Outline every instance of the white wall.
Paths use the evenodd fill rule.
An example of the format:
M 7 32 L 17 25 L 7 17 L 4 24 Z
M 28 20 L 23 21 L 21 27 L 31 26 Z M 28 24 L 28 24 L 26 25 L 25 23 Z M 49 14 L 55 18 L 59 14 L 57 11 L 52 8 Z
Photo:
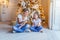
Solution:
M 51 18 L 52 20 L 52 6 L 53 8 L 52 4 L 52 0 L 50 2 L 50 8 L 49 19 L 49 29 L 52 29 L 52 23 L 50 22 L 52 22 Z
M 55 4 L 55 6 L 54 17 L 53 17 L 54 19 L 53 22 L 54 20 L 53 25 L 52 29 L 55 30 L 60 30 L 60 0 L 54 0 Z
M 7 9 L 6 6 L 4 9 L 2 5 L 1 9 L 1 21 L 9 21 L 15 17 L 16 16 L 17 4 L 17 0 L 9 0 L 9 4 Z

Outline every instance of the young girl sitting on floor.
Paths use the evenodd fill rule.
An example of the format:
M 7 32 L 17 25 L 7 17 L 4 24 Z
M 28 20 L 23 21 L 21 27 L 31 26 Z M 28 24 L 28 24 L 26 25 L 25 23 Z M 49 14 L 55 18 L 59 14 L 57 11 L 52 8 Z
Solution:
M 36 10 L 36 12 L 34 12 L 32 20 L 32 27 L 30 29 L 31 31 L 36 32 L 42 32 L 42 28 L 43 28 L 41 24 L 41 19 L 39 18 L 39 14 Z

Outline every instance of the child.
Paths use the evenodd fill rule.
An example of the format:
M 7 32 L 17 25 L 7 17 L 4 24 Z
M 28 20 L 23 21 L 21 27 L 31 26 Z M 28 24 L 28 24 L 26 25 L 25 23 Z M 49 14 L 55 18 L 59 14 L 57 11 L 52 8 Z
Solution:
M 39 18 L 39 14 L 36 10 L 36 12 L 34 12 L 32 22 L 32 27 L 30 29 L 31 31 L 36 32 L 42 32 L 42 30 L 41 19 Z
M 24 8 L 26 9 L 23 9 L 24 14 L 23 12 L 23 14 L 19 14 L 17 17 L 17 23 L 14 27 L 13 25 L 13 32 L 18 32 L 19 33 L 24 32 L 27 28 L 28 27 L 31 25 L 27 24 L 28 16 L 29 12 L 28 9 Z

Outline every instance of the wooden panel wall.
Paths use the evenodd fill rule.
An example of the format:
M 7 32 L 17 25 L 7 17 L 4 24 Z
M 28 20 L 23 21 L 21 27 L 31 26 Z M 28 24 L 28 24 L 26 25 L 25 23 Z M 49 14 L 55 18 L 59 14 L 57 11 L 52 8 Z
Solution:
M 0 5 L 0 22 L 1 20 L 1 3 Z
M 49 17 L 49 13 L 50 9 L 49 10 L 50 6 L 50 0 L 41 0 L 41 4 L 43 8 L 46 19 L 45 20 L 45 24 L 43 24 L 45 28 L 48 28 L 49 24 L 48 26 Z

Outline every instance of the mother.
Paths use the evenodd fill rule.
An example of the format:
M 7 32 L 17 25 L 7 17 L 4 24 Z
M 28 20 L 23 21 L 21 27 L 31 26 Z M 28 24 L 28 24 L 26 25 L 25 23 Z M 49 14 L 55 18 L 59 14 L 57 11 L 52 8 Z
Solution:
M 28 27 L 30 26 L 27 24 L 27 20 L 29 20 L 28 15 L 29 15 L 29 11 L 26 7 L 24 10 L 23 8 L 23 14 L 18 14 L 17 19 L 17 23 L 14 27 L 13 25 L 13 32 L 20 32 L 18 33 L 24 32 L 27 28 Z

